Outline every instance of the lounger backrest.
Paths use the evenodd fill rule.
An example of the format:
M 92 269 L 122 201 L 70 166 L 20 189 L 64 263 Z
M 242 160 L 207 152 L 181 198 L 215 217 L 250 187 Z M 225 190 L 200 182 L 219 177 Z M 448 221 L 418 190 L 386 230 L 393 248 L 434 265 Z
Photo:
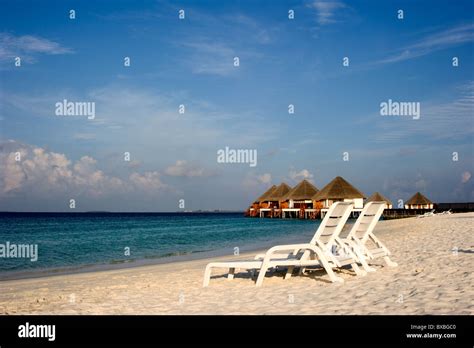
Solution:
M 332 204 L 322 221 L 313 238 L 310 243 L 311 244 L 321 243 L 325 245 L 332 245 L 336 237 L 338 237 L 351 213 L 353 205 L 353 203 L 349 202 L 337 202 Z
M 372 232 L 380 218 L 385 208 L 386 202 L 368 202 L 365 206 L 348 235 L 348 238 L 354 238 L 359 240 L 363 243 L 365 243 L 369 237 L 369 234 Z

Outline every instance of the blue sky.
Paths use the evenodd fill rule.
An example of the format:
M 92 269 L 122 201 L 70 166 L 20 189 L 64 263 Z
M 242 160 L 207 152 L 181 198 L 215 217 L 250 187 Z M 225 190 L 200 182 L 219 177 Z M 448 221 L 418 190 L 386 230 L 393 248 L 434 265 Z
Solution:
M 368 195 L 378 190 L 393 200 L 406 199 L 419 190 L 436 202 L 474 201 L 474 148 L 473 144 L 474 122 L 474 26 L 472 1 L 413 1 L 308 1 L 183 1 L 179 2 L 153 1 L 1 1 L 0 26 L 0 210 L 68 210 L 69 199 L 76 199 L 77 210 L 154 211 L 178 211 L 178 201 L 184 198 L 186 209 L 242 209 L 270 185 L 285 181 L 292 185 L 307 177 L 320 188 L 339 174 Z M 64 117 L 55 115 L 55 103 L 63 100 L 96 102 L 96 118 L 92 120 L 80 116 Z M 227 146 L 237 149 L 257 149 L 259 165 L 216 163 L 216 151 Z M 380 115 L 380 103 L 389 100 L 421 103 L 421 119 Z M 131 152 L 131 162 L 123 161 L 123 152 Z M 123 59 L 130 56 L 132 66 L 124 68 Z M 14 161 L 14 152 L 22 152 L 22 161 Z M 185 20 L 178 19 L 178 10 L 185 9 Z M 69 19 L 69 10 L 76 10 L 76 20 Z M 459 57 L 459 66 L 452 67 L 452 57 Z M 295 105 L 295 114 L 288 114 L 288 104 Z M 295 10 L 295 19 L 288 19 L 288 10 Z M 349 57 L 350 66 L 342 66 L 343 57 Z M 22 59 L 21 67 L 15 67 L 15 56 Z M 399 9 L 404 11 L 403 21 L 396 18 Z M 185 114 L 178 114 L 179 104 L 185 105 Z M 235 68 L 233 58 L 239 56 L 240 66 Z M 349 161 L 343 161 L 343 152 L 349 152 Z M 453 152 L 458 152 L 458 161 L 453 161 Z

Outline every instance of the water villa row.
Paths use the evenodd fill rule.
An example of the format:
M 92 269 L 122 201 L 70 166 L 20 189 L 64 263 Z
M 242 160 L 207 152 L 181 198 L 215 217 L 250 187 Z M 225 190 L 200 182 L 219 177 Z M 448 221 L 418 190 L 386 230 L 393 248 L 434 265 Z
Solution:
M 352 202 L 354 206 L 353 212 L 355 216 L 363 209 L 364 203 L 372 201 L 381 201 L 386 202 L 386 209 L 384 213 L 384 217 L 399 217 L 416 215 L 434 209 L 434 204 L 427 198 L 418 192 L 405 202 L 404 209 L 393 209 L 392 202 L 387 198 L 377 191 L 368 198 L 359 190 L 343 178 L 338 176 L 320 190 L 306 179 L 302 180 L 299 184 L 292 188 L 285 183 L 272 186 L 253 202 L 244 215 L 251 217 L 292 218 L 311 219 L 322 218 L 333 203 L 339 201 Z

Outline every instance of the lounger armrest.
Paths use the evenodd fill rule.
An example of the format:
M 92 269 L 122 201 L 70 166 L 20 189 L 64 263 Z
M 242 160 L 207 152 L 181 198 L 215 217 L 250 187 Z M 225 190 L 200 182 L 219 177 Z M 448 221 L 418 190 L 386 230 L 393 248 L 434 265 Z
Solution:
M 302 244 L 282 245 L 275 246 L 271 248 L 267 251 L 267 255 L 269 253 L 273 253 L 276 251 L 291 251 L 305 249 L 311 249 L 315 246 L 313 245 L 308 243 L 304 243 Z
M 292 251 L 285 251 L 281 253 L 277 253 L 279 258 L 284 257 L 288 258 L 288 257 L 297 255 L 300 249 L 296 249 Z M 263 260 L 265 257 L 266 253 L 259 253 L 261 254 L 257 254 L 254 258 L 254 260 Z
M 296 251 L 305 250 L 316 252 L 317 247 L 311 244 L 307 243 L 303 244 L 301 244 L 283 245 L 275 246 L 271 248 L 265 253 L 264 262 L 270 261 L 272 256 L 277 252 L 282 251 L 293 251 L 294 255 Z

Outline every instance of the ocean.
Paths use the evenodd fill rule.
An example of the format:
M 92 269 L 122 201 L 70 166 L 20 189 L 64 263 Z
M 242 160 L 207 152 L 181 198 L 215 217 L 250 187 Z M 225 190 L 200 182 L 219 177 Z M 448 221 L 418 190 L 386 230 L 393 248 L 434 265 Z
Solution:
M 319 220 L 271 219 L 245 218 L 242 213 L 0 213 L 0 279 L 8 279 L 38 276 L 52 274 L 125 267 L 216 256 L 228 255 L 267 248 L 277 244 L 308 242 L 319 224 Z M 1 251 L 6 249 L 6 245 L 37 245 L 37 259 L 12 257 Z

